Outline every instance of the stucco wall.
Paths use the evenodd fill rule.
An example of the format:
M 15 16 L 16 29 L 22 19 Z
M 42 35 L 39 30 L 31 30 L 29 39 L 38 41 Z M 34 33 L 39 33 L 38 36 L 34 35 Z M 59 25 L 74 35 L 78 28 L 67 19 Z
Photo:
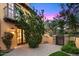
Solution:
M 13 28 L 14 33 L 15 31 L 16 33 L 17 27 L 10 23 L 8 23 L 3 20 L 4 16 L 4 9 L 7 5 L 7 3 L 0 3 L 0 44 L 1 48 L 5 50 L 6 49 L 4 44 L 3 43 L 1 38 L 4 34 L 4 32 L 11 32 L 12 30 L 10 31 L 9 29 Z M 12 44 L 11 48 L 16 47 L 17 43 L 16 42 L 16 34 L 15 32 L 13 39 L 12 40 Z M 21 9 L 29 14 L 30 14 L 29 10 L 25 10 L 27 9 L 25 8 L 20 5 Z
M 3 19 L 4 17 L 4 7 L 6 7 L 8 5 L 5 3 L 6 4 L 0 3 L 0 21 L 1 29 L 0 27 L 1 32 L 0 35 L 1 33 L 0 38 L 0 45 L 3 50 L 7 49 L 5 47 L 5 46 L 2 41 L 1 37 L 3 37 L 4 33 L 5 32 L 9 32 L 9 29 L 13 28 L 16 29 L 16 28 L 13 24 L 5 22 Z M 16 38 L 13 38 L 12 41 L 12 47 L 14 47 L 13 43 L 14 45 L 14 39 Z M 15 36 L 14 35 L 14 37 L 15 37 Z
M 6 49 L 4 44 L 3 43 L 1 38 L 3 35 L 2 36 L 4 29 L 1 28 L 4 28 L 5 25 L 2 25 L 4 14 L 4 8 L 6 5 L 7 4 L 0 3 L 0 20 L 1 24 L 0 22 L 1 27 L 0 30 L 1 30 L 0 35 L 1 33 L 0 38 L 0 43 L 1 49 L 5 49 L 4 50 Z
M 76 47 L 79 48 L 79 37 L 76 37 L 76 41 L 75 44 L 76 42 Z
M 42 39 L 42 43 L 47 44 L 53 44 L 53 37 L 49 36 L 49 34 L 47 33 L 45 34 L 44 34 Z

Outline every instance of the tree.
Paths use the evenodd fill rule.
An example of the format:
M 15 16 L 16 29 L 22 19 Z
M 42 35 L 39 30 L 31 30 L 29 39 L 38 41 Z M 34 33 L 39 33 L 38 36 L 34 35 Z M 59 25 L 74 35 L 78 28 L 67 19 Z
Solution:
M 38 47 L 42 40 L 42 36 L 44 33 L 44 26 L 43 22 L 42 17 L 44 11 L 42 11 L 41 15 L 39 15 L 36 13 L 33 12 L 35 11 L 31 11 L 31 13 L 29 14 L 26 13 L 26 16 L 24 13 L 21 9 L 17 8 L 17 10 L 18 10 L 20 15 L 17 17 L 17 26 L 19 26 L 23 31 L 24 29 L 24 32 L 26 43 L 30 44 L 29 45 L 29 47 L 34 48 Z
M 65 23 L 64 20 L 60 19 L 59 18 L 58 23 L 59 33 L 57 34 L 62 35 L 64 35 L 64 27 Z
M 49 28 L 54 32 L 52 33 L 56 35 L 57 26 L 57 22 L 58 21 L 54 20 L 49 23 Z
M 59 41 L 56 41 L 56 44 L 62 44 L 61 45 L 65 43 L 63 43 L 64 37 L 64 27 L 65 23 L 63 19 L 61 19 L 58 15 L 55 19 L 54 17 L 54 20 L 50 22 L 52 23 L 49 24 L 50 30 L 51 28 L 54 33 L 55 31 L 56 39 L 57 40 Z M 62 43 L 59 42 L 60 40 L 61 42 Z M 59 39 L 58 40 L 58 38 L 59 38 Z M 58 42 L 59 43 L 57 43 L 57 42 Z
M 62 4 L 61 6 L 63 11 L 59 14 L 63 17 L 65 18 L 63 19 L 65 19 L 67 23 L 66 23 L 68 26 L 70 30 L 69 33 L 69 37 L 71 33 L 72 35 L 74 33 L 75 38 L 76 37 L 77 27 L 78 23 L 77 18 L 76 16 L 78 15 L 76 15 L 79 10 L 78 7 L 79 9 L 79 4 L 76 4 L 71 3 L 67 4 Z
M 64 28 L 65 22 L 62 18 L 61 20 L 61 17 L 58 16 L 54 18 L 54 20 L 49 23 L 50 30 L 51 28 L 52 30 L 56 35 L 60 34 L 64 34 Z M 58 32 L 59 32 L 59 33 L 58 34 Z

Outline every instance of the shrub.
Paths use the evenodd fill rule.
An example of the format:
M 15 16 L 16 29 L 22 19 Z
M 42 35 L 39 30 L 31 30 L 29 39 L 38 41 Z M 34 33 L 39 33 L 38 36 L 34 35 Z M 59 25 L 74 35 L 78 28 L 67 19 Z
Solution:
M 36 34 L 34 35 L 29 37 L 28 43 L 29 43 L 30 48 L 34 48 L 38 47 L 40 42 L 41 42 L 41 36 L 40 38 L 38 34 Z
M 76 47 L 74 42 L 73 41 L 69 41 L 67 45 L 65 45 L 60 49 L 63 51 L 67 52 L 68 53 L 75 54 L 79 54 L 79 49 Z
M 29 38 L 30 34 L 29 31 L 25 30 L 24 32 L 25 42 L 28 43 Z
M 67 45 L 69 45 L 75 47 L 76 46 L 74 41 L 69 41 Z
M 61 50 L 67 52 L 67 53 L 71 53 L 72 52 L 71 48 L 72 50 L 72 46 L 68 45 L 64 45 L 66 46 L 63 46 Z
M 13 36 L 13 34 L 9 32 L 4 32 L 4 36 L 2 38 L 3 42 L 5 45 L 8 51 L 9 48 L 10 49 Z
M 34 48 L 38 47 L 38 43 L 36 42 L 36 38 L 35 40 L 32 36 L 32 38 L 30 38 L 28 43 L 30 48 Z
M 69 55 L 61 51 L 57 51 L 57 52 L 49 54 L 49 56 L 69 56 Z
M 30 15 L 32 16 L 28 16 L 30 17 L 28 21 L 30 22 L 28 22 L 29 26 L 29 30 L 24 29 L 25 33 L 24 33 L 26 41 L 29 45 L 29 47 L 33 48 L 37 48 L 41 42 L 42 40 L 42 36 L 44 33 L 44 26 L 43 22 L 40 17 L 36 17 L 35 15 Z
M 0 50 L 0 56 L 2 56 L 7 53 L 10 52 L 5 50 Z
M 79 54 L 79 49 L 75 47 L 73 47 L 72 50 L 72 54 Z
M 19 11 L 19 15 L 21 15 L 17 17 L 17 23 L 19 24 L 16 24 L 20 27 L 21 27 L 22 30 L 24 30 L 24 35 L 26 43 L 28 43 L 31 48 L 35 48 L 36 47 L 40 44 L 42 40 L 42 36 L 44 33 L 44 21 L 42 20 L 43 16 L 44 9 L 43 11 L 42 9 L 40 14 L 43 14 L 41 15 L 37 15 L 37 12 L 31 11 L 31 14 L 30 15 L 26 13 L 26 15 L 23 11 L 22 9 L 21 11 L 21 9 L 17 7 L 17 11 Z

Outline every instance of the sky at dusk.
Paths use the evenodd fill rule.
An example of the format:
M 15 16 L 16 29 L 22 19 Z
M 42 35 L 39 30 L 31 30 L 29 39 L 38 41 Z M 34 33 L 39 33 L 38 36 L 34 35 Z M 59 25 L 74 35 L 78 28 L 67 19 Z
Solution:
M 29 4 L 32 9 L 33 7 L 39 11 L 44 10 L 44 14 L 47 20 L 48 19 L 53 20 L 53 16 L 54 17 L 61 11 L 60 4 L 58 3 L 33 3 Z

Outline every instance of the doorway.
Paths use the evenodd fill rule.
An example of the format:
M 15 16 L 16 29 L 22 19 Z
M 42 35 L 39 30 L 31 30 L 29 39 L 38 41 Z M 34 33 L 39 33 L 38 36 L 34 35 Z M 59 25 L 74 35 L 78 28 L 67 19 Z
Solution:
M 11 47 L 14 48 L 20 45 L 26 44 L 25 43 L 25 41 L 23 31 L 21 29 L 15 28 L 11 27 L 13 28 L 7 28 L 5 32 L 9 32 L 13 34 L 12 45 Z
M 25 44 L 25 38 L 24 40 L 23 30 L 19 29 L 17 29 L 17 31 L 16 35 L 17 33 L 16 37 L 17 41 L 17 45 L 20 45 Z
M 56 44 L 59 45 L 64 45 L 64 36 L 56 36 Z

